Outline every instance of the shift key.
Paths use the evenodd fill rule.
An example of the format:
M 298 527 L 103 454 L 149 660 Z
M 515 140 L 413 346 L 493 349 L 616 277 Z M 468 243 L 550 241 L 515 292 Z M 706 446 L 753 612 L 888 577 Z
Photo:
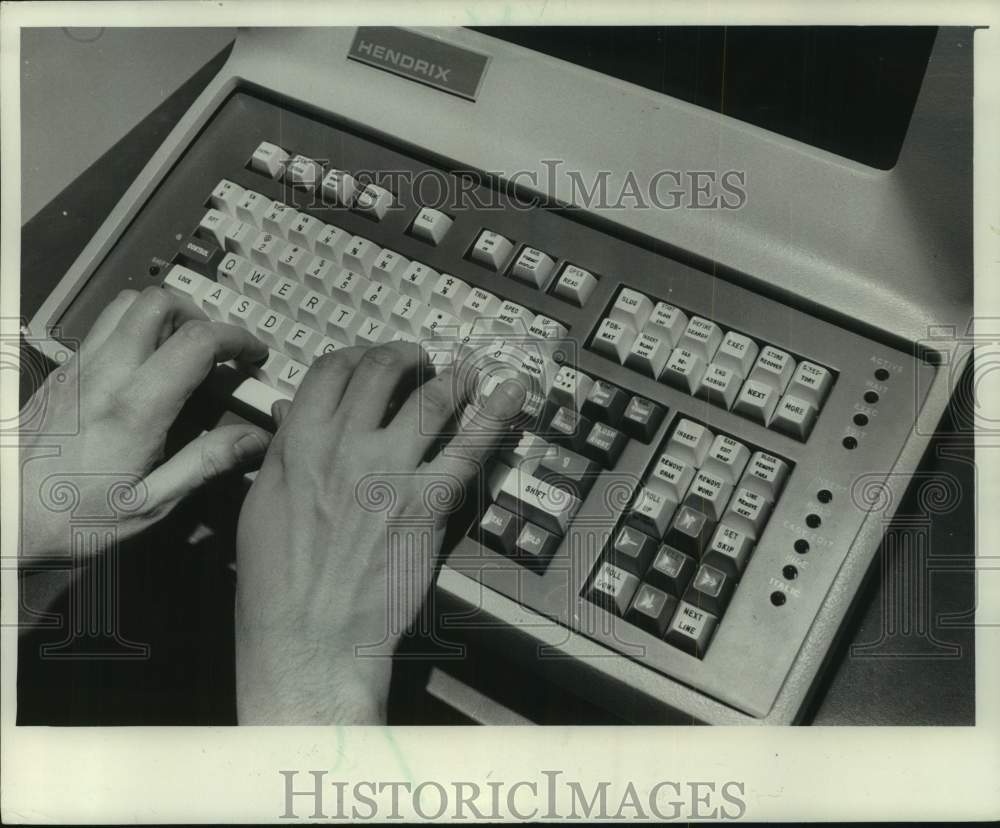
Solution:
M 546 482 L 532 475 L 515 468 L 510 471 L 501 485 L 497 498 L 498 505 L 519 516 L 549 531 L 563 535 L 579 507 L 581 501 L 564 488 Z

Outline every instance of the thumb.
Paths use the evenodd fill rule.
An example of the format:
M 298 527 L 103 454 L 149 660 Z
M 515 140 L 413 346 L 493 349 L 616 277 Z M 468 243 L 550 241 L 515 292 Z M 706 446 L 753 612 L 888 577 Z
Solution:
M 221 426 L 204 433 L 186 445 L 168 461 L 149 474 L 146 479 L 149 503 L 153 508 L 169 510 L 185 497 L 202 486 L 230 472 L 254 468 L 263 458 L 273 435 L 263 429 L 247 424 Z

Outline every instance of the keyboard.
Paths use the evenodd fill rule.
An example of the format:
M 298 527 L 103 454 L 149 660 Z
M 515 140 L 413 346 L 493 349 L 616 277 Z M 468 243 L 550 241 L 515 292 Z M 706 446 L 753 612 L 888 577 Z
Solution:
M 235 412 L 266 423 L 273 400 L 292 397 L 314 360 L 347 347 L 406 340 L 425 348 L 431 370 L 461 372 L 483 394 L 509 375 L 523 378 L 529 389 L 520 426 L 483 469 L 478 498 L 452 518 L 445 579 L 463 584 L 466 595 L 500 596 L 511 617 L 493 621 L 531 663 L 555 651 L 571 676 L 595 676 L 601 703 L 630 718 L 626 700 L 640 694 L 688 721 L 766 721 L 790 675 L 870 508 L 856 484 L 872 469 L 891 468 L 913 424 L 891 410 L 921 404 L 934 370 L 907 352 L 806 311 L 750 281 L 697 268 L 649 239 L 621 231 L 566 205 L 533 203 L 505 181 L 337 118 L 256 90 L 236 89 L 213 112 L 54 320 L 64 339 L 79 338 L 118 289 L 158 284 L 192 302 L 211 318 L 244 327 L 269 345 L 262 366 L 220 366 L 214 380 Z M 425 199 L 419 183 L 432 180 L 437 190 Z M 805 680 L 810 685 L 819 671 L 814 657 Z

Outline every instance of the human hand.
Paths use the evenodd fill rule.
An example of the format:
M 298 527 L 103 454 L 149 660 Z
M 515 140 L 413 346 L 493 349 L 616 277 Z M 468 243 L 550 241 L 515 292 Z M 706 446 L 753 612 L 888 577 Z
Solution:
M 502 383 L 482 405 L 469 404 L 460 428 L 436 457 L 424 459 L 439 434 L 468 397 L 448 370 L 413 391 L 393 414 L 393 403 L 427 358 L 423 349 L 412 343 L 396 342 L 370 349 L 350 348 L 322 357 L 310 368 L 292 403 L 278 402 L 273 413 L 280 426 L 241 511 L 237 541 L 237 599 L 236 644 L 238 717 L 241 723 L 375 723 L 383 721 L 392 660 L 384 655 L 360 655 L 356 648 L 380 644 L 390 655 L 403 631 L 415 620 L 431 584 L 447 517 L 507 424 L 521 410 L 526 392 L 516 380 Z M 427 513 L 427 489 L 433 485 L 452 494 L 441 501 L 422 543 L 393 548 L 387 527 Z M 389 513 L 365 509 L 359 499 L 358 484 L 378 478 L 391 484 L 393 504 Z

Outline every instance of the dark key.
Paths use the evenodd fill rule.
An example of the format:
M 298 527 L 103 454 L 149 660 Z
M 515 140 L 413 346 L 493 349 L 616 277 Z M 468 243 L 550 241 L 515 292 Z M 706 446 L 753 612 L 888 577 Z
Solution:
M 681 601 L 669 626 L 666 638 L 667 642 L 684 651 L 699 658 L 703 658 L 707 649 L 718 621 L 712 614 L 691 605 L 684 601 Z
M 513 555 L 520 530 L 521 519 L 509 511 L 495 504 L 491 504 L 483 515 L 478 528 L 478 537 L 482 543 L 497 552 L 507 555 Z
M 592 458 L 606 468 L 613 468 L 617 462 L 628 440 L 625 434 L 617 429 L 600 422 L 595 422 L 586 438 L 582 449 L 583 453 Z
M 639 583 L 637 577 L 609 563 L 602 563 L 591 585 L 588 595 L 590 600 L 619 616 L 624 616 Z
M 714 527 L 714 522 L 704 513 L 687 505 L 682 505 L 675 514 L 664 540 L 668 544 L 699 560 L 708 544 Z
M 638 589 L 626 614 L 626 620 L 635 625 L 660 638 L 664 636 L 678 604 L 678 599 L 644 582 Z
M 612 545 L 610 558 L 614 564 L 640 577 L 644 575 L 657 549 L 657 541 L 635 528 L 624 525 L 619 531 Z
M 552 441 L 559 443 L 575 451 L 579 451 L 583 446 L 592 426 L 590 421 L 574 410 L 566 407 L 559 407 L 555 412 L 548 426 L 546 437 Z
M 581 499 L 588 493 L 600 469 L 595 463 L 583 456 L 567 448 L 561 446 L 540 461 L 535 475 L 549 483 L 562 484 Z
M 215 277 L 217 265 L 222 259 L 223 251 L 212 241 L 194 237 L 189 237 L 183 241 L 176 257 L 179 263 L 205 276 Z
M 517 538 L 515 548 L 515 558 L 527 567 L 534 570 L 544 570 L 558 545 L 558 537 L 530 523 L 525 523 L 522 528 Z
M 646 443 L 652 439 L 663 420 L 667 410 L 647 399 L 635 395 L 629 402 L 625 410 L 621 423 L 621 427 L 628 435 Z
M 720 570 L 706 564 L 702 564 L 695 575 L 684 594 L 684 600 L 689 604 L 712 614 L 718 618 L 722 616 L 735 588 L 735 580 Z
M 628 396 L 621 388 L 597 379 L 592 386 L 582 406 L 581 413 L 589 419 L 613 426 L 617 426 L 628 402 Z
M 693 559 L 678 550 L 666 545 L 661 545 L 651 566 L 645 576 L 646 580 L 672 595 L 679 597 L 683 594 L 696 569 L 696 565 Z

